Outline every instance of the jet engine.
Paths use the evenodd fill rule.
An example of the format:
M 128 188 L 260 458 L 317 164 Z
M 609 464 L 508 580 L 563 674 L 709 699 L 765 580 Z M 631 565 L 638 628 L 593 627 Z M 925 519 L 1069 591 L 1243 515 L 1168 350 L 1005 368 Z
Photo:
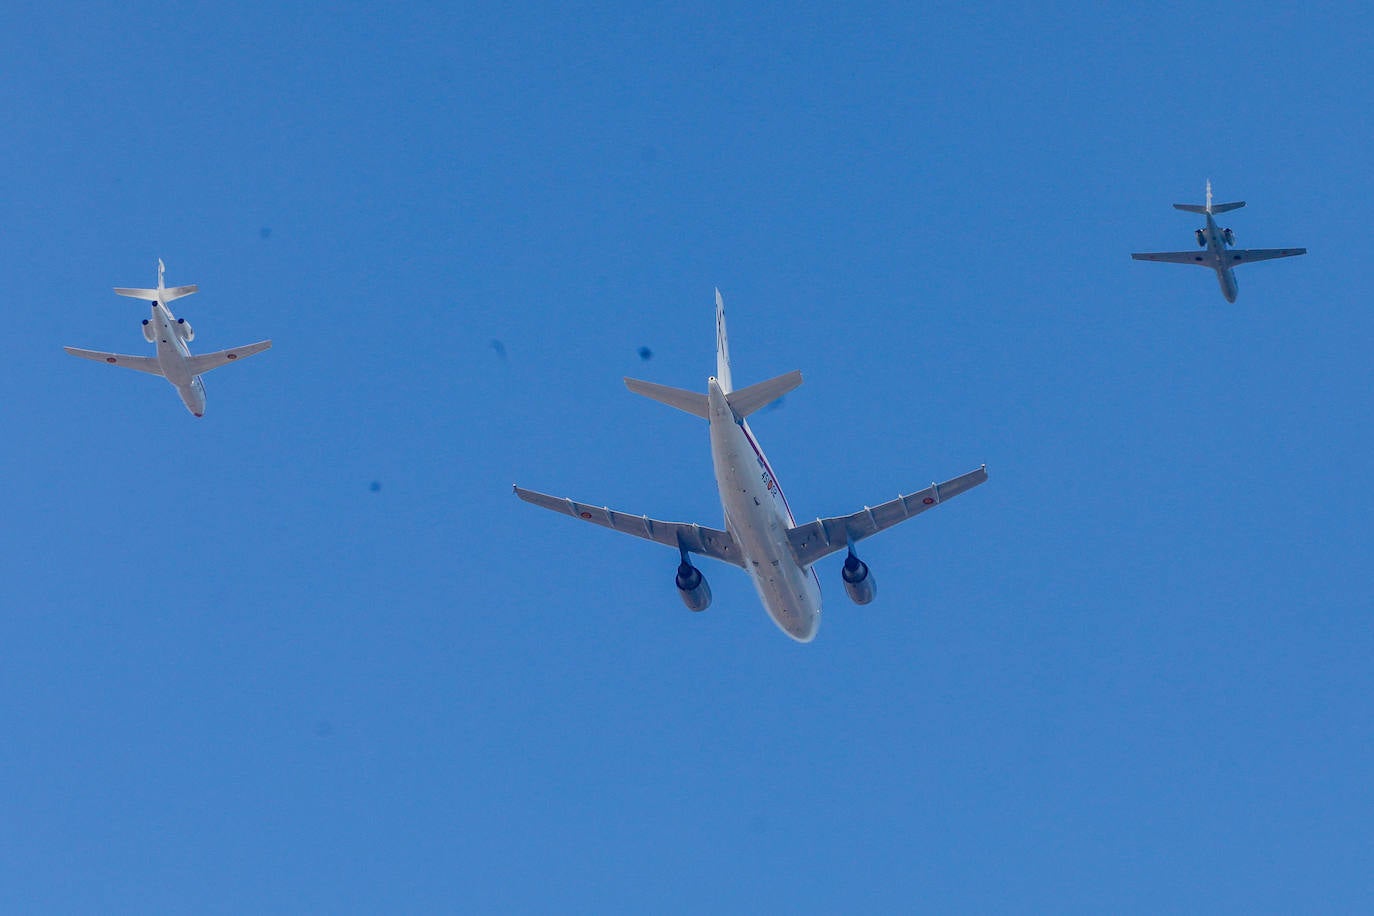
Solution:
M 700 571 L 684 558 L 678 567 L 675 582 L 685 605 L 689 610 L 696 612 L 703 611 L 709 607 L 712 597 L 709 585 Z
M 1195 232 L 1195 237 L 1199 247 L 1205 247 L 1207 243 L 1205 235 L 1202 229 L 1197 229 Z
M 151 343 L 155 341 L 156 333 L 154 326 L 149 319 L 143 319 L 142 324 L 142 328 L 143 334 L 146 340 Z
M 857 557 L 851 549 L 846 558 L 842 571 L 842 577 L 847 595 L 855 604 L 864 605 L 872 602 L 876 595 L 876 584 L 867 565 Z
M 1225 228 L 1223 231 L 1223 237 L 1227 245 L 1235 245 L 1235 236 L 1231 228 Z
M 177 331 L 183 340 L 189 342 L 194 340 L 194 332 L 191 324 L 183 318 L 178 318 L 176 322 Z

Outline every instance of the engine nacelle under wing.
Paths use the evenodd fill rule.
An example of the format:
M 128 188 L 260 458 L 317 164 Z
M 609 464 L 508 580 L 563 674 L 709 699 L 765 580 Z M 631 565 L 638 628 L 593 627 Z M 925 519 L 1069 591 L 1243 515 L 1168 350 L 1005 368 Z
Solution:
M 144 338 L 150 343 L 155 342 L 156 334 L 155 327 L 149 319 L 143 319 L 142 324 L 142 330 Z
M 855 604 L 864 605 L 871 603 L 876 598 L 876 584 L 868 566 L 855 555 L 851 551 L 846 558 L 842 572 L 842 577 L 845 590 L 848 596 Z
M 686 607 L 690 610 L 696 612 L 703 611 L 709 607 L 712 597 L 709 585 L 698 569 L 684 560 L 679 566 L 675 579 L 675 583 Z
M 178 318 L 176 322 L 177 331 L 183 340 L 187 342 L 193 341 L 195 336 L 194 331 L 190 323 L 183 318 Z

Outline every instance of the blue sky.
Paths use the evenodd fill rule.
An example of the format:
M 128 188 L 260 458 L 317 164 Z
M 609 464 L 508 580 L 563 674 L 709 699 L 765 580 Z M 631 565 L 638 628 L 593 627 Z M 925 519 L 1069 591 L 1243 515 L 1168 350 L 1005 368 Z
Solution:
M 1352 912 L 1374 908 L 1369 511 L 1371 280 L 1357 254 L 1369 245 L 1370 13 L 1353 4 L 1259 5 L 1206 20 L 1195 5 L 934 5 L 584 6 L 13 4 L 0 13 L 4 275 L 10 278 L 0 617 L 0 908 L 17 912 L 894 912 Z M 693 616 L 673 592 L 673 553 L 519 504 L 512 482 L 656 517 L 720 524 L 703 424 L 626 392 L 622 375 L 696 388 L 712 370 L 712 288 L 726 295 L 737 385 L 801 368 L 807 384 L 753 423 L 800 518 L 844 513 L 987 463 L 991 481 L 948 506 L 864 544 L 880 597 L 863 609 L 846 602 L 834 558 L 818 566 L 828 605 L 818 641 L 800 647 L 777 632 L 738 571 L 705 562 L 716 604 Z M 63 344 L 140 353 L 142 307 L 109 289 L 152 284 L 157 258 L 201 293 L 180 303 L 203 351 L 271 336 L 271 352 L 208 377 L 208 415 L 192 419 L 164 383 L 64 357 Z M 1206 272 L 1130 261 L 1129 251 L 1188 248 L 1195 220 L 1168 205 L 1199 200 L 1209 177 L 1220 199 L 1250 201 L 1228 220 L 1243 246 L 1309 246 L 1309 256 L 1245 268 L 1232 306 Z

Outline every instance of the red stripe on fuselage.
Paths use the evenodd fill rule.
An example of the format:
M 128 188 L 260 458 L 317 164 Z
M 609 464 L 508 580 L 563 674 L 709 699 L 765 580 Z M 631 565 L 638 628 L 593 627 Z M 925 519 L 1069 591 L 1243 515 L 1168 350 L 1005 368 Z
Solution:
M 790 527 L 795 527 L 796 523 L 789 504 L 776 475 L 762 452 L 760 447 L 752 435 L 751 431 L 741 422 L 740 427 L 763 467 L 767 471 L 784 503 Z
M 769 476 L 783 501 L 788 520 L 789 527 L 796 527 L 796 523 L 788 501 L 777 477 L 752 434 L 750 430 L 741 419 L 739 426 L 757 457 Z M 818 575 L 813 565 L 809 570 L 818 591 L 820 587 Z

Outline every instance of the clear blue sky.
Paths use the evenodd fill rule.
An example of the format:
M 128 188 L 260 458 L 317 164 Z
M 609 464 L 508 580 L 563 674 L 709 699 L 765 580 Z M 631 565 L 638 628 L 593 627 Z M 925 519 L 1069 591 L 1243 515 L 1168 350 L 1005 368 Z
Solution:
M 1374 910 L 1374 629 L 1371 625 L 1370 396 L 1371 14 L 1356 3 L 1200 8 L 1176 4 L 837 4 L 828 9 L 597 5 L 17 3 L 0 11 L 0 264 L 9 286 L 0 549 L 0 908 L 8 912 L 1349 912 Z M 865 545 L 880 597 L 864 609 L 846 602 L 835 558 L 820 563 L 827 613 L 817 642 L 801 647 L 777 632 L 739 571 L 704 562 L 717 599 L 707 614 L 688 614 L 673 589 L 673 553 L 518 503 L 512 483 L 664 518 L 720 524 L 703 423 L 626 392 L 622 375 L 699 388 L 713 368 L 712 288 L 725 292 L 738 385 L 801 368 L 807 384 L 753 422 L 800 518 L 844 513 L 987 463 L 990 483 Z M 141 353 L 143 306 L 110 291 L 154 282 L 156 258 L 201 293 L 180 303 L 204 351 L 271 336 L 271 352 L 208 376 L 209 413 L 195 421 L 162 382 L 65 357 L 63 344 Z M 1249 247 L 1309 246 L 1309 256 L 1243 268 L 1235 306 L 1203 270 L 1130 261 L 1129 251 L 1186 249 L 1197 221 L 1168 205 L 1199 200 L 1210 177 L 1220 199 L 1250 201 L 1225 221 Z

